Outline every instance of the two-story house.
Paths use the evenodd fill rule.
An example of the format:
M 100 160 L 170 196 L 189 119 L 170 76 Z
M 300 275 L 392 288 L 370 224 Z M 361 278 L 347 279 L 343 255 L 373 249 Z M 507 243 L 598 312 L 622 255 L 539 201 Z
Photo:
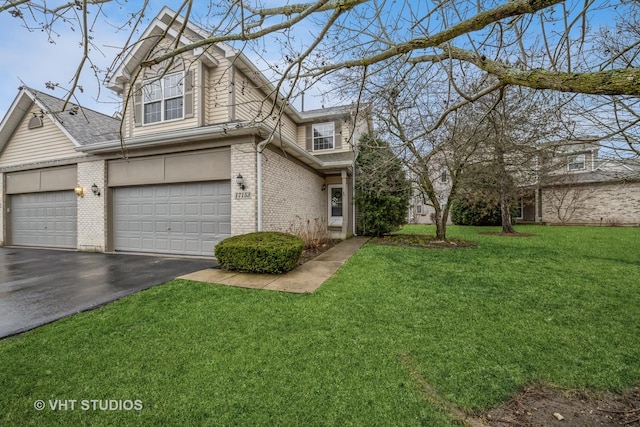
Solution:
M 212 256 L 215 244 L 228 236 L 263 230 L 287 231 L 297 217 L 305 219 L 324 218 L 334 238 L 345 238 L 353 233 L 353 167 L 356 141 L 369 127 L 368 120 L 355 117 L 349 107 L 299 112 L 278 95 L 275 88 L 244 54 L 222 43 L 206 48 L 196 49 L 152 67 L 141 67 L 142 61 L 168 44 L 181 46 L 207 37 L 202 29 L 189 23 L 181 33 L 183 20 L 167 7 L 153 20 L 107 86 L 122 97 L 122 114 L 116 118 L 69 104 L 63 111 L 63 100 L 23 86 L 0 125 L 0 244 L 66 248 L 87 251 L 118 251 Z
M 528 162 L 529 168 L 516 168 L 511 172 L 518 185 L 520 195 L 518 201 L 516 217 L 512 220 L 523 223 L 571 224 L 582 225 L 640 225 L 640 164 L 637 160 L 618 158 L 602 158 L 601 153 L 601 145 L 597 137 L 584 137 L 566 141 L 554 142 L 541 147 L 535 162 Z M 415 183 L 417 177 L 412 174 L 412 194 L 408 214 L 408 222 L 418 224 L 432 224 L 434 209 Z M 445 201 L 451 187 L 448 171 L 444 168 L 435 166 L 433 172 L 432 181 L 441 201 Z M 525 164 L 521 162 L 513 162 L 517 164 Z
M 602 147 L 597 137 L 586 137 L 560 144 L 549 161 L 550 166 L 540 172 L 535 197 L 529 197 L 530 201 L 538 200 L 536 204 L 523 202 L 525 215 L 524 220 L 534 220 L 552 224 L 619 225 L 640 225 L 640 164 L 636 159 L 608 158 L 601 156 Z

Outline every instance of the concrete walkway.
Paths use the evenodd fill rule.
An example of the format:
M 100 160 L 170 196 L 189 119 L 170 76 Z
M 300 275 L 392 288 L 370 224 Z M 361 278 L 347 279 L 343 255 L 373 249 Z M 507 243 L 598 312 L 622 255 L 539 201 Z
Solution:
M 278 275 L 264 274 L 241 273 L 218 269 L 206 269 L 182 276 L 177 278 L 208 283 L 213 283 L 240 287 L 298 293 L 312 293 L 341 267 L 369 238 L 363 237 L 353 237 L 337 244 L 322 254 L 287 273 Z

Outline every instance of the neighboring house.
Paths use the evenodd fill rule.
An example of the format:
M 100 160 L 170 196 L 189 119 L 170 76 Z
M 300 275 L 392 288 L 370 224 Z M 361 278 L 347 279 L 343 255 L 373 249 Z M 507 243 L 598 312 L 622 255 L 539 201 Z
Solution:
M 139 41 L 107 86 L 124 100 L 121 120 L 69 104 L 63 111 L 63 100 L 23 86 L 0 125 L 0 244 L 63 248 L 103 252 L 119 251 L 212 256 L 215 244 L 228 236 L 263 230 L 287 231 L 296 219 L 324 218 L 334 238 L 346 238 L 353 233 L 352 175 L 356 140 L 369 129 L 368 120 L 354 119 L 351 109 L 338 107 L 300 113 L 277 96 L 274 102 L 275 89 L 243 54 L 222 43 L 208 49 L 188 52 L 169 63 L 141 70 L 140 66 L 159 37 L 172 44 L 183 19 L 165 7 L 141 36 Z M 202 39 L 207 35 L 199 28 L 188 23 L 180 43 Z M 132 86 L 133 76 L 141 73 Z
M 513 221 L 523 223 L 572 224 L 595 225 L 640 225 L 640 164 L 637 160 L 611 159 L 602 159 L 599 155 L 601 148 L 597 138 L 588 137 L 551 145 L 553 149 L 540 151 L 540 159 L 535 170 L 516 170 L 513 175 L 517 177 L 523 195 L 518 201 L 518 213 Z M 410 176 L 413 183 L 407 222 L 415 224 L 433 224 L 433 207 L 417 186 L 415 176 Z M 439 176 L 430 177 L 443 202 L 450 189 L 450 182 L 446 169 L 442 168 Z
M 585 138 L 580 140 L 569 141 L 559 149 L 554 157 L 551 170 L 547 173 L 541 173 L 536 188 L 529 197 L 524 198 L 521 202 L 521 216 L 518 220 L 556 224 L 617 225 L 640 225 L 640 165 L 639 161 L 620 159 L 602 159 L 599 155 L 601 148 L 597 138 Z
M 417 182 L 417 178 L 415 173 L 410 173 L 409 178 L 411 182 L 411 196 L 409 202 L 408 219 L 408 223 L 413 224 L 435 224 L 435 210 L 432 203 L 420 188 Z M 447 168 L 443 166 L 440 168 L 435 168 L 434 176 L 431 176 L 434 188 L 438 195 L 439 201 L 443 206 L 446 202 L 450 189 L 450 177 Z M 451 218 L 449 214 L 447 223 L 451 225 Z

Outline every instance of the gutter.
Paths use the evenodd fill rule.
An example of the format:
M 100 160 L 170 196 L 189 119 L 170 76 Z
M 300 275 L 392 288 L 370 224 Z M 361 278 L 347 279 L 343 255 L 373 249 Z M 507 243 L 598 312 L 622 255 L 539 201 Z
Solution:
M 256 150 L 257 174 L 257 184 L 256 188 L 257 196 L 257 231 L 262 231 L 262 176 L 262 152 L 266 147 L 273 139 L 273 134 L 272 132 L 268 139 L 262 141 L 257 145 Z
M 191 142 L 201 140 L 233 136 L 240 136 L 257 134 L 258 129 L 245 126 L 249 124 L 248 122 L 232 122 L 226 124 L 193 128 L 163 133 L 157 133 L 124 139 L 124 140 L 119 139 L 88 145 L 77 147 L 76 151 L 92 154 L 106 153 L 121 150 L 123 143 L 126 148 L 139 148 L 160 146 L 177 143 Z

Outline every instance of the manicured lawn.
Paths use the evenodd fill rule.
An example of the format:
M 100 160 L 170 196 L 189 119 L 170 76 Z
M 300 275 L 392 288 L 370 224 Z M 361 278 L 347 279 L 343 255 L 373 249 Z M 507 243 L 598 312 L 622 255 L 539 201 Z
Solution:
M 520 227 L 516 230 L 537 234 L 532 237 L 505 237 L 479 234 L 487 229 L 450 227 L 449 237 L 477 241 L 478 248 L 435 250 L 367 244 L 313 295 L 297 295 L 202 284 L 178 280 L 132 296 L 92 312 L 84 313 L 0 342 L 0 425 L 265 425 L 448 426 L 457 424 L 444 408 L 443 400 L 468 412 L 478 412 L 503 401 L 534 382 L 570 389 L 619 390 L 640 383 L 640 228 Z M 141 400 L 141 411 L 81 409 L 81 400 Z M 75 410 L 55 411 L 48 406 L 53 399 L 78 400 Z M 434 234 L 431 227 L 410 226 L 401 232 Z M 40 412 L 33 408 L 35 400 L 44 400 L 47 407 Z

